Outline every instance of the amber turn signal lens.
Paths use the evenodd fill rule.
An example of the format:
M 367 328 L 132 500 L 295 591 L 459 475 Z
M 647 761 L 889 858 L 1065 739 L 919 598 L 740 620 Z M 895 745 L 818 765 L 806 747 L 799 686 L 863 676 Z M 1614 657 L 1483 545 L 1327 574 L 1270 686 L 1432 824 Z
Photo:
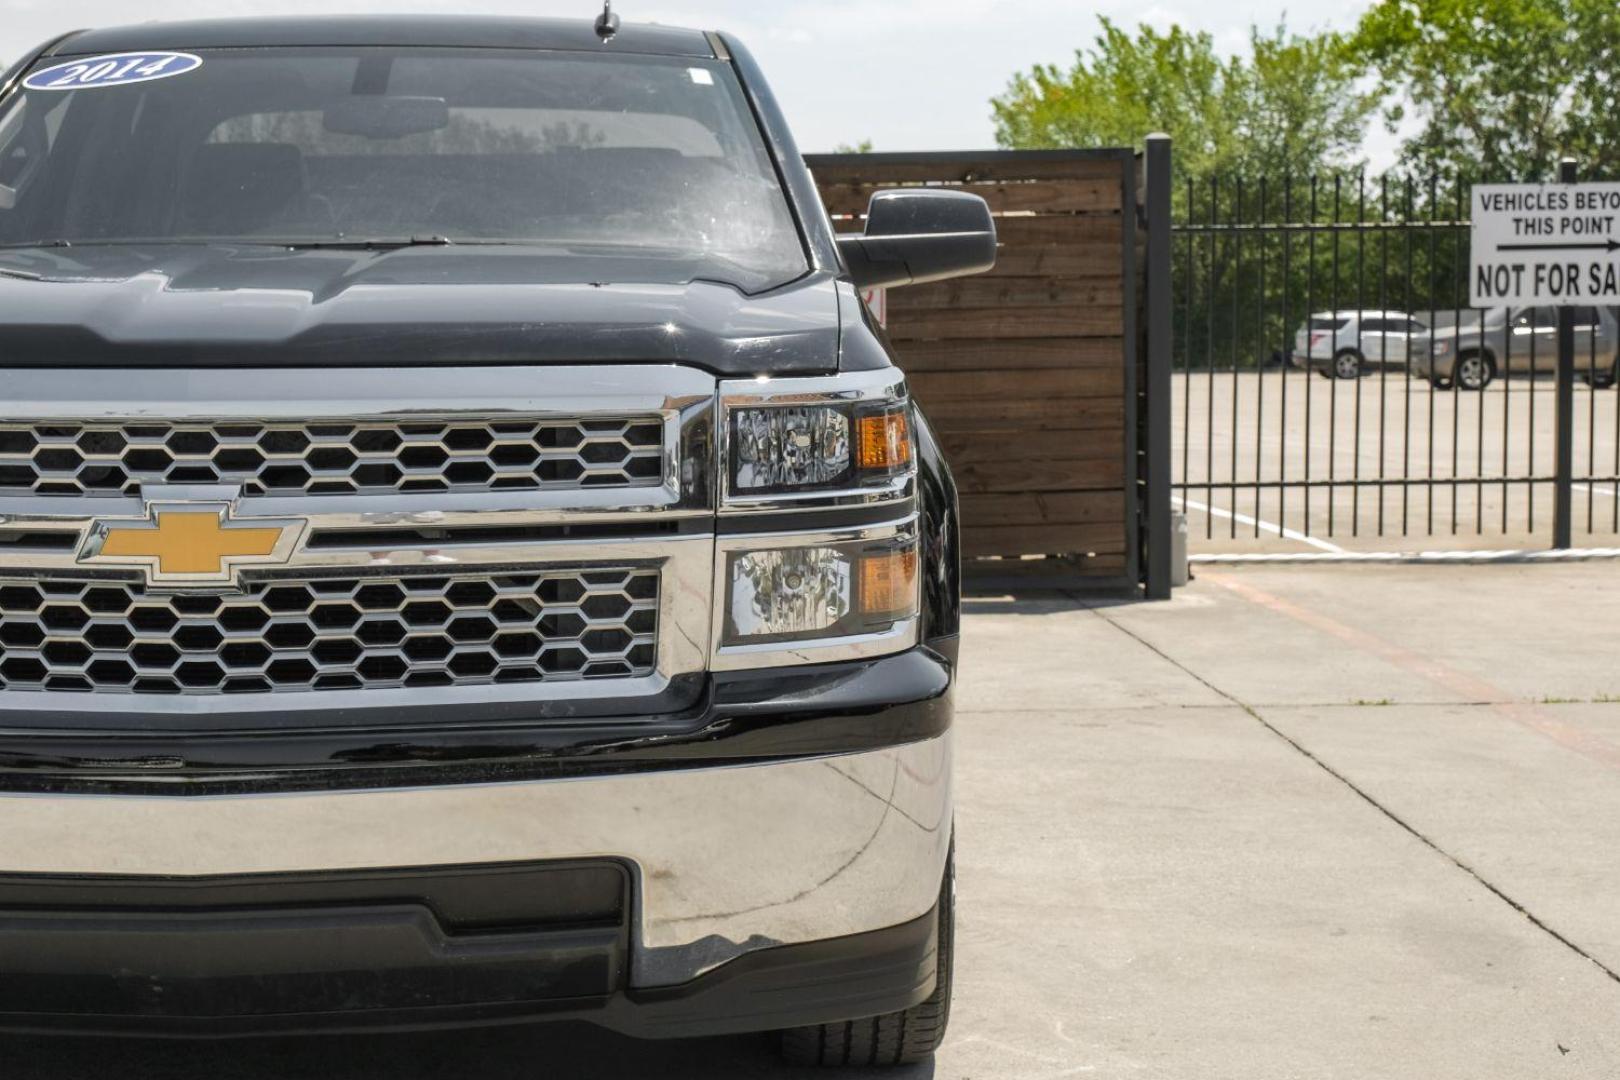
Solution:
M 858 421 L 858 466 L 862 469 L 897 469 L 909 464 L 911 457 L 911 443 L 905 413 L 900 410 L 861 416 Z
M 902 550 L 888 551 L 864 556 L 861 562 L 860 609 L 863 615 L 879 615 L 912 611 L 914 604 L 918 552 L 914 547 Z

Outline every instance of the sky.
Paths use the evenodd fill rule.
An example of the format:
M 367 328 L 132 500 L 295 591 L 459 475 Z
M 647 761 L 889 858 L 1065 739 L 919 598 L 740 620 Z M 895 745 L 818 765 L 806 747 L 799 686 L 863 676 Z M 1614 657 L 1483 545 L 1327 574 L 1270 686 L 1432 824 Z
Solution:
M 989 100 L 1004 89 L 1012 75 L 1040 63 L 1071 64 L 1076 49 L 1093 40 L 1099 14 L 1127 25 L 1143 22 L 1162 29 L 1174 24 L 1211 33 L 1224 52 L 1243 51 L 1251 24 L 1274 27 L 1281 19 L 1300 32 L 1349 26 L 1369 0 L 1270 0 L 1248 4 L 1203 0 L 866 0 L 616 0 L 615 8 L 625 19 L 732 31 L 748 44 L 766 72 L 803 150 L 814 153 L 870 139 L 880 151 L 981 149 L 995 145 Z M 0 60 L 10 61 L 42 41 L 67 30 L 140 21 L 269 14 L 454 12 L 592 17 L 601 9 L 591 0 L 136 0 L 0 0 Z M 1374 163 L 1392 156 L 1389 141 L 1374 123 L 1368 150 Z

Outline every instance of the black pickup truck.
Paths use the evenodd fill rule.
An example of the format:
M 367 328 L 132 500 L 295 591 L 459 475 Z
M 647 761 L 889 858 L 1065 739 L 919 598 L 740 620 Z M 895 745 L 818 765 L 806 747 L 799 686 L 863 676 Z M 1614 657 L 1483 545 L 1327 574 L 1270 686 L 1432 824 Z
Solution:
M 995 261 L 994 223 L 981 199 L 926 188 L 877 193 L 863 235 L 837 238 L 759 68 L 728 35 L 602 20 L 353 18 L 212 21 L 77 32 L 45 45 L 0 79 L 0 1029 L 124 1031 L 182 1036 L 575 1018 L 644 1037 L 778 1030 L 791 1060 L 826 1063 L 908 1063 L 933 1052 L 948 1014 L 952 921 L 951 701 L 960 613 L 956 497 L 949 471 L 858 291 L 983 271 Z

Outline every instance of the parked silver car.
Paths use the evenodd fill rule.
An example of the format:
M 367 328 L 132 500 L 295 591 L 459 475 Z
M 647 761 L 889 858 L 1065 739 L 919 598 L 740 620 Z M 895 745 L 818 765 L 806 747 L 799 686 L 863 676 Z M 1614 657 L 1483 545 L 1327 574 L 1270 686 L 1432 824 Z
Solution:
M 1532 360 L 1543 373 L 1553 371 L 1557 355 L 1557 309 L 1550 306 L 1463 311 L 1460 320 L 1451 315 L 1437 316 L 1433 332 L 1413 341 L 1413 376 L 1429 379 L 1437 389 L 1483 390 L 1504 370 L 1531 371 Z M 1601 389 L 1615 385 L 1617 344 L 1620 340 L 1614 308 L 1583 306 L 1574 308 L 1576 375 Z
M 1313 368 L 1328 377 L 1354 379 L 1374 366 L 1406 369 L 1412 355 L 1411 344 L 1413 338 L 1426 336 L 1429 328 L 1423 321 L 1406 312 L 1386 310 L 1328 311 L 1313 314 L 1296 333 L 1291 358 L 1295 366 Z

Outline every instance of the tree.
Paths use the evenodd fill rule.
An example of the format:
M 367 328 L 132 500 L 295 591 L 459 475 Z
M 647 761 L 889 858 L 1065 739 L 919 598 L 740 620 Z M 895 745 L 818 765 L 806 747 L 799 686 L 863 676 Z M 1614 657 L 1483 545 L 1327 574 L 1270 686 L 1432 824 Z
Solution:
M 874 149 L 873 141 L 868 137 L 854 144 L 844 143 L 838 144 L 834 152 L 840 154 L 863 154 L 872 153 Z
M 992 102 L 999 145 L 1011 148 L 1038 148 L 1137 145 L 1146 134 L 1162 130 L 1173 137 L 1178 170 L 1192 178 L 1243 173 L 1253 176 L 1308 172 L 1319 166 L 1353 164 L 1377 99 L 1357 89 L 1358 73 L 1344 62 L 1342 42 L 1332 34 L 1309 39 L 1288 33 L 1281 25 L 1269 34 L 1252 28 L 1248 57 L 1219 57 L 1212 36 L 1173 27 L 1164 33 L 1142 25 L 1134 35 L 1103 18 L 1100 32 L 1090 50 L 1080 50 L 1069 70 L 1046 64 L 1014 77 L 1006 92 Z
M 1576 154 L 1590 172 L 1608 176 L 1620 167 L 1620 92 L 1613 79 L 1620 58 L 1620 7 L 1611 0 L 1378 0 L 1343 44 L 1344 61 L 1377 72 L 1391 131 L 1406 121 L 1408 101 L 1421 127 L 1403 146 L 1402 162 L 1417 173 L 1451 172 L 1502 180 L 1551 179 L 1561 154 Z
M 1378 99 L 1359 85 L 1365 78 L 1343 61 L 1343 44 L 1336 36 L 1300 37 L 1281 27 L 1269 32 L 1252 29 L 1246 55 L 1223 58 L 1210 35 L 1139 27 L 1133 34 L 1105 19 L 1091 48 L 1078 51 L 1070 69 L 1042 66 L 1015 77 L 1004 94 L 993 101 L 998 143 L 1011 149 L 1139 145 L 1145 135 L 1160 130 L 1172 136 L 1178 181 L 1172 188 L 1176 219 L 1239 221 L 1302 219 L 1309 208 L 1310 175 L 1322 169 L 1358 166 L 1363 136 Z M 1322 275 L 1338 267 L 1325 243 L 1312 260 L 1302 248 L 1285 259 L 1275 238 L 1209 234 L 1174 245 L 1180 263 L 1174 275 L 1176 338 L 1199 355 L 1206 341 L 1231 343 L 1233 362 L 1252 365 L 1282 346 L 1304 306 L 1313 263 Z M 1269 277 L 1253 273 L 1260 252 L 1268 251 Z M 1276 297 L 1285 290 L 1295 297 L 1286 319 Z M 1285 206 L 1285 183 L 1292 178 L 1294 200 Z

